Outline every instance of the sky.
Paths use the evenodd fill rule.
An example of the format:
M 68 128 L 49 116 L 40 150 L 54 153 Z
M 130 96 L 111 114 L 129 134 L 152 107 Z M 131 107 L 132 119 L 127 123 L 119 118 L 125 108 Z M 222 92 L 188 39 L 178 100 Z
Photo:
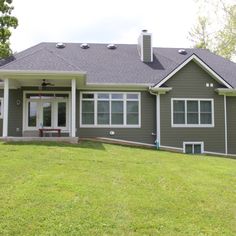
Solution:
M 18 52 L 36 44 L 42 42 L 75 42 L 98 43 L 121 43 L 136 44 L 138 36 L 142 29 L 146 29 L 153 34 L 153 46 L 164 47 L 189 47 L 193 44 L 188 38 L 188 33 L 196 22 L 197 8 L 195 0 L 127 0 L 98 0 L 68 0 L 64 1 L 60 0 L 13 0 L 13 5 L 15 8 L 12 14 L 18 18 L 19 22 L 18 28 L 14 30 L 11 39 L 11 46 L 14 52 Z

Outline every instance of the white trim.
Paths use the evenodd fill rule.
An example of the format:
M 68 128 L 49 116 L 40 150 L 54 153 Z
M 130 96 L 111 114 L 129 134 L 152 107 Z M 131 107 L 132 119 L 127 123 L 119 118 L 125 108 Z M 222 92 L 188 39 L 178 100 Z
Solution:
M 222 88 L 218 88 L 214 90 L 220 95 L 232 96 L 236 96 L 236 89 L 232 89 Z
M 216 155 L 225 156 L 229 156 L 230 157 L 231 156 L 236 157 L 236 154 L 232 154 L 228 153 L 228 154 L 223 153 L 213 152 L 205 151 L 204 154 Z
M 174 147 L 170 146 L 160 145 L 160 149 L 163 148 L 175 150 L 178 150 L 183 151 L 183 148 Z
M 71 137 L 76 137 L 76 81 L 77 80 L 73 79 L 71 81 Z
M 210 74 L 219 82 L 226 86 L 228 88 L 234 88 L 229 84 L 213 70 L 204 62 L 196 55 L 194 54 L 187 59 L 162 80 L 157 84 L 154 87 L 154 88 L 159 87 L 165 83 L 167 81 L 180 70 L 191 61 L 193 60 L 194 61 L 200 66 L 203 68 Z
M 87 86 L 112 86 L 124 87 L 128 86 L 139 87 L 148 87 L 152 85 L 151 83 L 121 83 L 123 84 L 115 83 L 86 83 Z
M 158 142 L 158 147 L 160 147 L 161 143 L 161 133 L 160 126 L 161 128 L 160 121 L 160 94 L 159 94 L 157 95 L 156 96 L 156 130 L 157 128 L 156 133 L 156 142 Z
M 114 91 L 116 92 L 101 91 L 97 92 L 91 91 L 82 91 L 84 92 L 80 92 L 80 128 L 141 128 L 141 93 L 139 92 L 125 92 L 119 91 L 121 92 Z M 123 122 L 125 122 L 121 125 L 112 125 L 111 123 L 111 116 L 110 118 L 110 124 L 103 125 L 101 124 L 97 124 L 97 101 L 99 100 L 97 97 L 98 94 L 102 94 L 104 93 L 109 94 L 109 99 L 102 99 L 109 101 L 110 110 L 109 114 L 111 115 L 111 101 L 116 100 L 111 98 L 111 94 L 123 94 L 123 98 L 121 99 L 117 99 L 117 101 L 123 101 L 124 105 L 123 118 Z M 127 120 L 127 116 L 126 105 L 127 101 L 138 101 L 139 107 L 139 124 L 137 125 L 128 125 L 126 124 Z M 82 101 L 94 101 L 94 124 L 82 124 Z M 94 98 L 92 99 L 86 99 L 82 98 L 83 94 L 94 94 Z M 127 94 L 136 94 L 138 95 L 138 99 L 127 99 Z
M 139 142 L 125 140 L 119 139 L 108 138 L 102 137 L 98 137 L 94 139 L 103 140 L 114 141 L 114 142 L 116 141 L 122 143 L 130 144 L 143 145 L 152 147 L 156 147 L 155 146 L 154 144 L 150 144 Z
M 26 94 L 30 93 L 31 94 L 36 94 L 40 93 L 47 94 L 68 94 L 68 98 L 66 101 L 63 99 L 59 99 L 59 98 L 55 101 L 52 102 L 52 101 L 45 99 L 43 99 L 43 102 L 47 102 L 48 101 L 53 103 L 52 109 L 54 109 L 51 111 L 57 111 L 57 108 L 55 108 L 56 104 L 58 104 L 58 102 L 66 102 L 66 107 L 67 111 L 66 118 L 67 119 L 66 122 L 67 123 L 66 127 L 56 127 L 57 125 L 57 121 L 54 120 L 57 118 L 52 116 L 52 120 L 54 123 L 54 127 L 52 128 L 60 128 L 62 133 L 65 132 L 70 132 L 71 123 L 70 118 L 71 120 L 71 92 L 69 91 L 34 91 L 26 90 L 24 91 L 23 92 L 23 117 L 22 122 L 23 132 L 26 131 L 37 131 L 39 128 L 39 124 L 36 125 L 36 127 L 28 127 L 27 122 L 28 124 L 28 104 L 26 104 L 30 101 L 34 101 L 36 102 L 40 100 L 36 99 L 28 99 L 26 98 Z M 37 119 L 41 118 L 38 116 L 41 114 L 37 114 Z M 56 115 L 58 113 L 55 113 L 55 117 Z
M 225 153 L 227 156 L 228 152 L 228 140 L 227 125 L 227 106 L 226 99 L 226 95 L 224 95 L 224 118 L 225 132 Z
M 84 71 L 49 71 L 33 70 L 27 71 L 29 70 L 6 70 L 2 69 L 0 72 L 0 75 L 65 75 L 69 76 L 67 75 L 73 76 L 84 75 L 88 74 Z M 63 78 L 66 79 L 68 78 Z
M 171 127 L 174 128 L 212 128 L 215 126 L 214 119 L 214 99 L 202 98 L 171 98 Z M 200 124 L 200 117 L 199 118 L 198 117 L 199 124 L 187 124 L 187 107 L 186 105 L 187 101 L 198 101 L 198 107 L 200 103 L 200 101 L 211 101 L 212 107 L 212 123 L 210 124 Z M 176 101 L 184 101 L 185 103 L 185 124 L 174 124 L 174 117 L 173 102 Z M 200 116 L 200 108 L 198 110 L 198 115 Z
M 3 97 L 0 97 L 0 119 L 3 119 L 3 115 L 4 109 L 3 107 L 4 101 Z
M 3 130 L 2 135 L 3 137 L 7 137 L 8 135 L 8 118 L 9 102 L 9 79 L 4 79 L 4 101 L 3 108 L 4 112 L 3 113 Z
M 154 87 L 149 87 L 149 91 L 152 93 L 165 94 L 173 89 L 171 88 L 173 87 L 163 87 L 159 88 L 158 86 L 158 88 Z
M 204 154 L 204 142 L 202 141 L 196 141 L 198 142 L 194 141 L 189 141 L 185 142 L 184 140 L 183 145 L 183 153 L 186 153 L 186 144 L 190 145 L 194 145 L 193 146 L 197 144 L 198 146 L 200 143 L 201 147 L 201 154 Z M 196 154 L 194 152 L 194 147 L 192 150 L 192 154 Z

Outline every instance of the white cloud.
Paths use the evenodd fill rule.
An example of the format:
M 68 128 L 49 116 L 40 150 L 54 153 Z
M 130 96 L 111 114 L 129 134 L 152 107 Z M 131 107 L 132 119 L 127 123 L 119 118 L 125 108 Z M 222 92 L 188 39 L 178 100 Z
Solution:
M 121 0 L 117 1 L 107 0 L 102 0 L 98 1 L 92 0 L 69 0 L 65 1 L 57 0 L 31 0 L 16 0 L 12 2 L 15 7 L 14 14 L 19 20 L 19 27 L 14 31 L 11 39 L 13 51 L 19 51 L 42 41 L 100 42 L 136 43 L 138 35 L 141 29 L 147 29 L 153 33 L 154 41 L 154 46 L 177 47 L 189 47 L 190 43 L 187 37 L 196 17 L 196 13 L 194 0 L 165 1 L 155 0 L 138 1 L 136 0 Z

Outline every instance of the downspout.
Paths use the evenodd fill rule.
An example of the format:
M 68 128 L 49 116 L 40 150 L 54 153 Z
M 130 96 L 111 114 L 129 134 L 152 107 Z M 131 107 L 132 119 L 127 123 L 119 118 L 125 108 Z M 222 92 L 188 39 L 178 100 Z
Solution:
M 157 149 L 160 149 L 161 142 L 160 137 L 160 94 L 157 94 L 156 97 L 156 125 L 157 129 L 156 136 L 156 143 Z
M 155 141 L 156 147 L 159 151 L 160 147 L 160 94 L 156 93 L 153 93 L 149 87 L 149 93 L 152 95 L 156 96 L 156 139 Z
M 224 112 L 225 126 L 225 154 L 228 155 L 228 135 L 227 128 L 228 130 L 227 125 L 227 106 L 226 99 L 226 95 L 224 95 Z

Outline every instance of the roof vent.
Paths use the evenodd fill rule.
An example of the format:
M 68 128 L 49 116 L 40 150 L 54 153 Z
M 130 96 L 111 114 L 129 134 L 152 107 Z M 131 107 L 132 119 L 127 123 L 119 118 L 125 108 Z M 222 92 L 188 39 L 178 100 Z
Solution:
M 87 49 L 90 48 L 89 44 L 85 43 L 83 43 L 79 46 L 83 49 Z
M 188 52 L 184 49 L 179 49 L 178 52 L 179 54 L 186 55 L 187 53 Z
M 56 48 L 62 49 L 65 48 L 65 44 L 61 42 L 60 42 L 56 44 Z
M 114 44 L 108 44 L 107 47 L 109 49 L 116 49 L 118 47 Z

